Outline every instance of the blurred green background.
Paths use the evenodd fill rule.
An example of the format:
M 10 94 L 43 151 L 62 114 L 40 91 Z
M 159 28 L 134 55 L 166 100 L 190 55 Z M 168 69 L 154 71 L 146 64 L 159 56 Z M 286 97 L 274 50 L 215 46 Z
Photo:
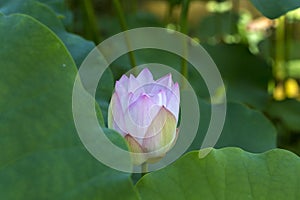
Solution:
M 76 33 L 97 44 L 111 36 L 127 29 L 150 26 L 157 27 L 163 27 L 185 33 L 204 46 L 218 66 L 228 87 L 227 89 L 229 101 L 241 102 L 253 108 L 261 110 L 273 123 L 277 127 L 278 137 L 277 143 L 279 147 L 285 148 L 300 154 L 300 94 L 299 90 L 300 72 L 300 52 L 298 48 L 300 43 L 300 10 L 296 9 L 274 19 L 270 19 L 261 14 L 249 0 L 223 0 L 217 1 L 195 0 L 191 1 L 171 0 L 123 0 L 118 1 L 102 0 L 66 0 L 63 7 L 60 1 L 50 1 L 59 14 L 68 31 Z M 155 60 L 155 52 L 148 52 L 144 51 L 125 56 L 114 64 L 120 67 L 111 67 L 116 80 L 121 74 L 127 71 L 130 67 L 148 60 L 166 63 L 180 71 L 181 61 L 173 56 L 167 54 L 158 60 Z M 195 78 L 190 65 L 189 74 L 191 79 L 201 79 L 199 76 Z

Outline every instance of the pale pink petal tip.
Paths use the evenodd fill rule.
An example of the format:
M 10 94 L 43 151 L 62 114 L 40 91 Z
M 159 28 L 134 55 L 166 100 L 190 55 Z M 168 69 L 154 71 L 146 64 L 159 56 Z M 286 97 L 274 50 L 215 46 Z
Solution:
M 136 90 L 137 89 L 142 86 L 138 80 L 133 76 L 135 75 L 130 74 L 128 82 L 128 92 L 133 92 L 133 94 Z
M 177 97 L 179 100 L 180 98 L 180 91 L 178 90 L 180 90 L 178 82 L 177 82 L 173 85 L 172 90 Z
M 144 82 L 147 81 L 145 82 L 153 81 L 153 76 L 151 72 L 148 68 L 144 68 L 139 74 L 137 77 L 137 80 L 140 81 Z
M 126 75 L 122 75 L 122 77 L 116 82 L 119 82 L 121 84 L 127 84 L 128 80 L 128 77 Z
M 171 87 L 173 86 L 172 75 L 170 72 L 169 74 L 168 74 L 157 80 L 157 84 L 158 83 L 166 87 Z

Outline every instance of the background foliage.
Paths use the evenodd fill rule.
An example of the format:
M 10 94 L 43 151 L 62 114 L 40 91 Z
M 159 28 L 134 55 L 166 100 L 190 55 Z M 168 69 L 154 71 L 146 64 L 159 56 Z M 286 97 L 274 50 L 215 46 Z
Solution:
M 131 0 L 125 1 L 93 0 L 0 0 L 0 147 L 0 199 L 200 199 L 299 199 L 300 175 L 300 160 L 296 154 L 300 155 L 300 102 L 299 84 L 300 76 L 299 32 L 300 10 L 293 10 L 300 6 L 297 0 L 279 0 L 275 1 L 252 0 L 253 5 L 243 0 L 212 1 L 198 0 L 141 1 Z M 126 29 L 146 26 L 163 27 L 183 32 L 194 38 L 207 50 L 217 65 L 225 82 L 228 101 L 228 112 L 223 132 L 214 150 L 207 157 L 201 158 L 202 151 L 197 151 L 200 147 L 210 119 L 210 102 L 206 87 L 201 77 L 190 65 L 185 72 L 181 59 L 170 53 L 156 50 L 140 50 L 121 57 L 114 62 L 100 81 L 96 97 L 99 122 L 104 128 L 107 118 L 107 109 L 115 81 L 134 65 L 152 62 L 165 64 L 183 73 L 189 80 L 198 96 L 201 119 L 197 136 L 185 155 L 169 166 L 156 172 L 152 172 L 141 178 L 138 174 L 133 175 L 114 170 L 100 163 L 89 154 L 78 138 L 72 116 L 72 89 L 77 70 L 88 53 L 97 44 L 110 36 Z M 105 128 L 106 134 L 112 141 L 126 149 L 126 144 L 117 132 Z M 222 96 L 221 92 L 213 98 Z

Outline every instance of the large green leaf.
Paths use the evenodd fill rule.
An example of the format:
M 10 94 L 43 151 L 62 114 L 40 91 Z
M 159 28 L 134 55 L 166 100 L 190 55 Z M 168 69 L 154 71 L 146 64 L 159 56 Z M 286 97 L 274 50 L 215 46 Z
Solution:
M 227 148 L 219 150 L 212 150 L 205 158 L 198 158 L 198 152 L 191 152 L 181 158 L 171 165 L 161 170 L 146 175 L 138 182 L 137 187 L 143 200 L 152 199 L 162 200 L 185 199 L 193 200 L 202 199 L 228 199 L 232 200 L 251 199 L 271 199 L 278 200 L 282 199 L 295 200 L 300 199 L 300 159 L 293 153 L 283 150 L 276 149 L 262 154 L 254 154 L 248 153 L 236 148 Z
M 68 9 L 68 3 L 67 1 L 59 0 L 37 0 L 39 1 L 45 4 L 46 4 L 53 9 L 56 13 L 58 17 L 59 18 L 61 19 L 65 26 L 71 26 L 73 20 L 73 16 L 72 12 Z
M 254 152 L 254 153 L 261 152 L 275 148 L 276 148 L 276 130 L 272 123 L 259 111 L 251 109 L 244 105 L 237 103 L 229 103 L 227 107 L 227 113 L 226 117 L 225 124 L 220 137 L 215 147 L 217 148 L 228 147 L 239 147 L 247 151 Z M 189 150 L 195 150 L 200 149 L 201 145 L 206 133 L 210 119 L 210 104 L 202 100 L 199 100 L 200 104 L 200 120 L 198 132 Z
M 84 39 L 77 35 L 66 32 L 66 31 L 62 23 L 53 10 L 52 10 L 46 5 L 42 3 L 38 2 L 34 0 L 16 0 L 12 1 L 8 0 L 2 0 L 0 3 L 0 12 L 3 12 L 5 14 L 20 13 L 29 15 L 33 17 L 50 28 L 63 42 L 66 46 L 70 52 L 78 67 L 80 66 L 82 62 L 90 51 L 94 48 L 94 44 L 91 42 Z
M 72 111 L 72 93 L 73 85 L 77 71 L 75 64 L 65 46 L 51 30 L 33 18 L 26 15 L 17 14 L 9 16 L 0 16 L 0 97 L 0 144 L 1 148 L 0 157 L 0 199 L 117 199 L 121 197 L 127 199 L 138 199 L 132 184 L 129 174 L 118 172 L 101 164 L 89 154 L 80 141 L 74 126 Z M 108 131 L 109 137 L 113 142 L 122 146 L 124 142 L 118 134 L 112 131 Z
M 277 1 L 271 0 L 251 0 L 254 5 L 261 13 L 267 17 L 272 18 L 276 18 L 284 14 L 289 11 L 297 8 L 300 7 L 300 1 L 296 0 L 275 0 Z

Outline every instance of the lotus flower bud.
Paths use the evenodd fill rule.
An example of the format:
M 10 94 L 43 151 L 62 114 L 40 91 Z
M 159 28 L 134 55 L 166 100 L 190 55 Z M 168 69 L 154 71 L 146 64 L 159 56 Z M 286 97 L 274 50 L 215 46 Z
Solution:
M 155 162 L 163 157 L 173 146 L 177 138 L 177 126 L 179 111 L 180 96 L 178 83 L 173 82 L 171 74 L 169 74 L 155 81 L 149 69 L 144 68 L 137 77 L 123 75 L 120 80 L 116 81 L 115 90 L 112 96 L 109 108 L 108 117 L 108 127 L 114 129 L 122 135 L 129 145 L 130 151 L 137 154 L 132 154 L 133 164 L 139 165 L 145 162 Z

